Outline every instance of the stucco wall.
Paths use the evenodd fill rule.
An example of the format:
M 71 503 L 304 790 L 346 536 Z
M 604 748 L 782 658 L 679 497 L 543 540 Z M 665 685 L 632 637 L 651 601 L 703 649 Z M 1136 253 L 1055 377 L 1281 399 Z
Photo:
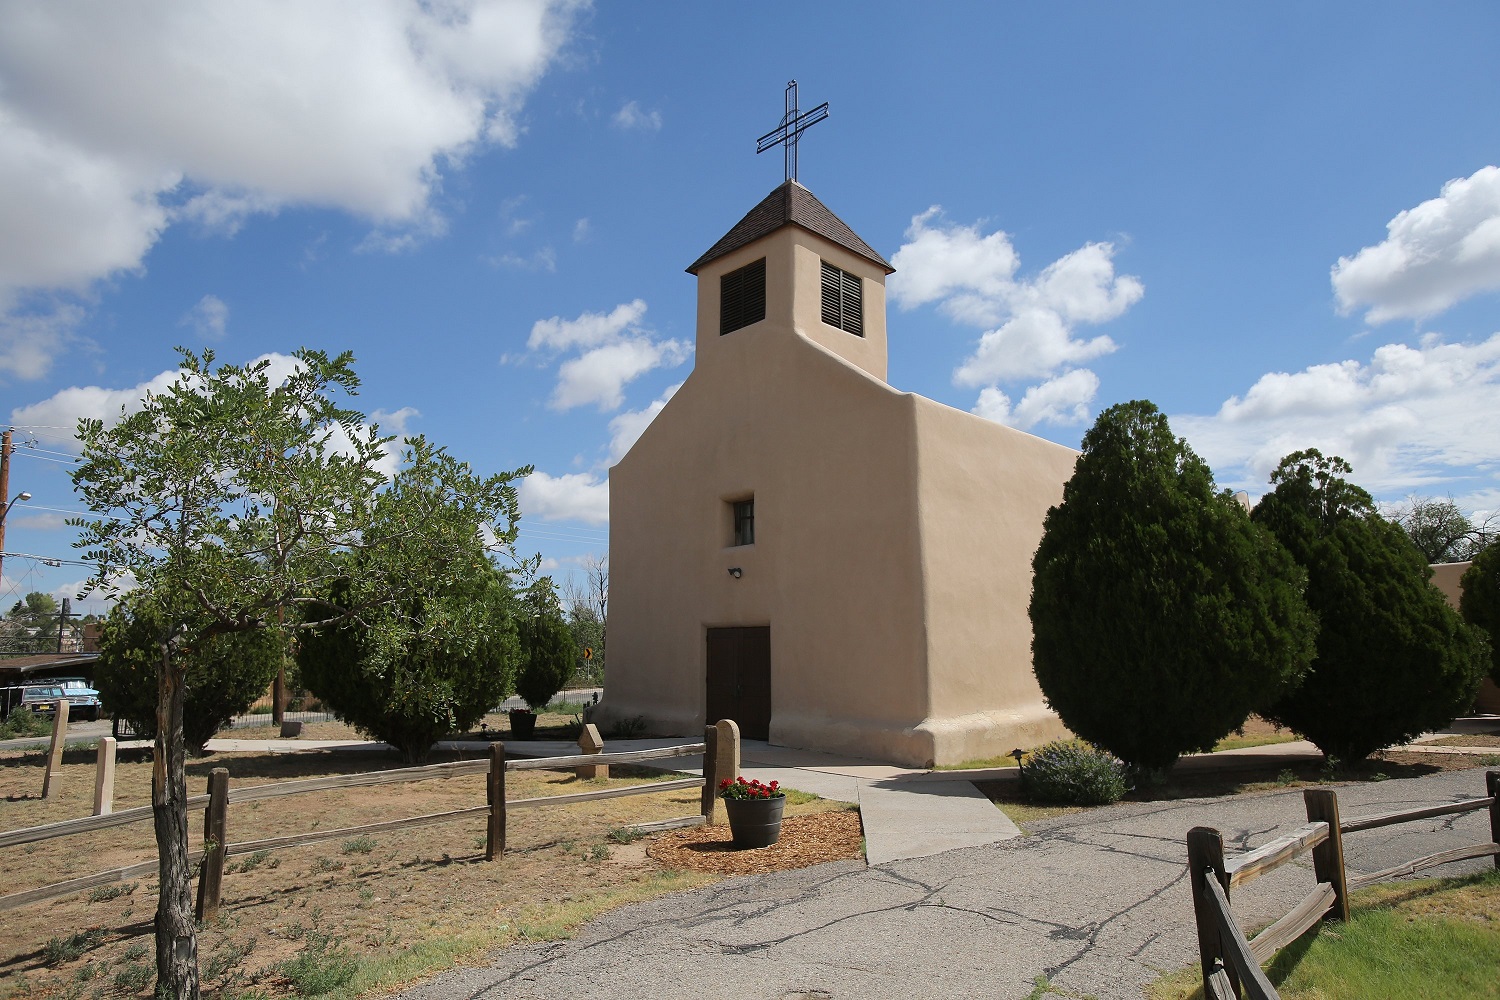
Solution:
M 1031 563 L 1048 509 L 1061 501 L 1063 485 L 1071 475 L 1077 454 L 1071 449 L 916 396 L 920 518 L 929 642 L 931 719 L 923 725 L 933 733 L 936 760 L 946 763 L 998 755 L 1069 734 L 1045 703 L 1032 669 L 1029 606 L 1032 576 Z

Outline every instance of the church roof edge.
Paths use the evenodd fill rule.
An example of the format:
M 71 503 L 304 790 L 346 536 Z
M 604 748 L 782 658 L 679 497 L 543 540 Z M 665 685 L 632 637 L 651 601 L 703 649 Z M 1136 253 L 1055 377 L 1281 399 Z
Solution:
M 689 273 L 695 274 L 714 260 L 741 248 L 787 225 L 796 225 L 820 236 L 881 267 L 888 275 L 896 270 L 804 186 L 795 180 L 788 180 L 774 190 L 752 209 L 714 245 L 685 270 Z

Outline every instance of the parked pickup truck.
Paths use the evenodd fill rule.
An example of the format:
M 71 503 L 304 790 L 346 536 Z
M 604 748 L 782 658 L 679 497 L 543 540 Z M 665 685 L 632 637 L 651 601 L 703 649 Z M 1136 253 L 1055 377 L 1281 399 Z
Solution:
M 95 721 L 101 716 L 101 704 L 98 690 L 92 688 L 84 678 L 59 678 L 53 682 L 62 688 L 69 703 L 69 717 L 76 720 Z

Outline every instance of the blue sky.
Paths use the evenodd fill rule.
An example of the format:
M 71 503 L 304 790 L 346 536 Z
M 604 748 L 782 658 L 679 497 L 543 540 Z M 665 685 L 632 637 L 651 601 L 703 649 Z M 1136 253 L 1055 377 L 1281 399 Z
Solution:
M 443 2 L 62 4 L 0 0 L 0 416 L 17 428 L 10 491 L 34 494 L 8 518 L 5 551 L 72 560 L 70 430 L 80 415 L 114 415 L 175 366 L 174 345 L 209 348 L 236 364 L 306 346 L 356 352 L 362 407 L 390 431 L 423 432 L 484 472 L 536 466 L 524 488 L 522 545 L 561 575 L 607 549 L 607 468 L 691 370 L 695 284 L 682 270 L 783 179 L 779 154 L 754 155 L 755 138 L 779 123 L 786 80 L 798 79 L 803 109 L 828 100 L 832 115 L 803 138 L 800 180 L 898 268 L 889 285 L 891 384 L 1073 446 L 1101 408 L 1133 397 L 1155 400 L 1227 485 L 1259 494 L 1280 455 L 1310 445 L 1344 454 L 1377 498 L 1452 494 L 1466 510 L 1500 509 L 1500 148 L 1500 8 L 1491 3 L 1186 5 L 519 3 Z M 34 589 L 71 595 L 87 571 L 8 555 L 0 602 Z

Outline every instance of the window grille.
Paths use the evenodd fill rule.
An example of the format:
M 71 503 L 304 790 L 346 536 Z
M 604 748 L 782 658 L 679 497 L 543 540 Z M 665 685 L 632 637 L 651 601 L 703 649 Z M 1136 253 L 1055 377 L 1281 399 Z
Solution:
M 754 544 L 755 539 L 754 522 L 754 498 L 733 503 L 734 533 L 734 539 L 733 544 L 737 546 Z

